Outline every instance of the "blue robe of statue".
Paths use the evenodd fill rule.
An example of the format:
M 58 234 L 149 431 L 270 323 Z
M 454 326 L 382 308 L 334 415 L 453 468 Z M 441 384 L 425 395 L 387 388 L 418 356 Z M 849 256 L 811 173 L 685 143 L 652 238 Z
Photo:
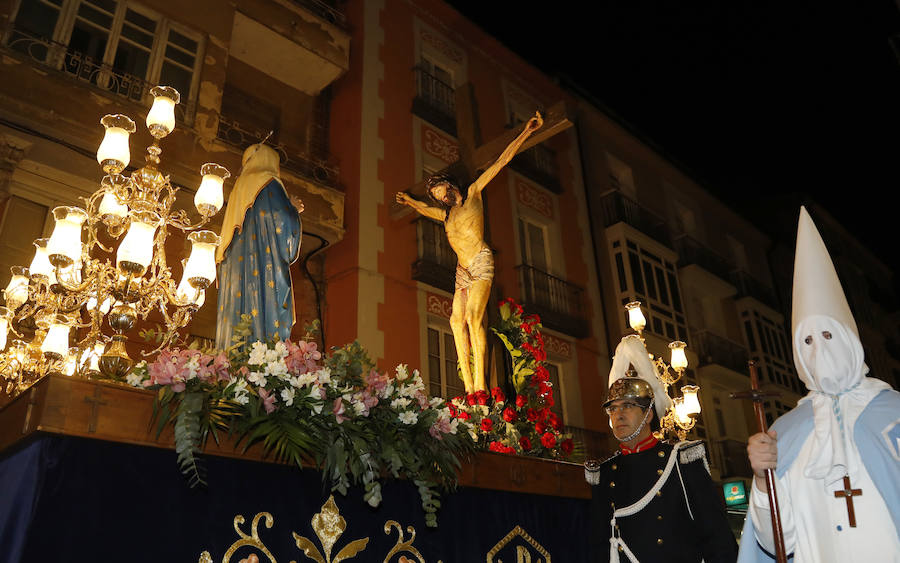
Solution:
M 231 346 L 234 327 L 243 313 L 251 315 L 253 334 L 250 341 L 288 338 L 295 320 L 290 265 L 298 258 L 301 241 L 301 221 L 297 211 L 289 199 L 281 183 L 273 176 L 258 192 L 250 207 L 246 211 L 224 252 L 224 257 L 219 264 L 218 314 L 216 338 L 216 347 L 221 350 Z

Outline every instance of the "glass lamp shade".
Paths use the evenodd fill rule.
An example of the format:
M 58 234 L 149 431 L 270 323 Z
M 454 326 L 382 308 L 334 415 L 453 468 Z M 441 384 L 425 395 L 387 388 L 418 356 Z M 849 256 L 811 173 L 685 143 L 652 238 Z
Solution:
M 187 280 L 191 286 L 203 289 L 209 286 L 216 277 L 215 256 L 216 248 L 219 243 L 219 238 L 213 231 L 196 231 L 187 236 L 192 243 L 191 254 L 185 266 L 182 281 Z
M 54 208 L 55 227 L 47 244 L 47 251 L 49 262 L 55 266 L 65 267 L 81 260 L 82 252 L 82 241 L 81 237 L 82 225 L 87 218 L 86 212 L 80 208 L 74 207 L 61 206 Z
M 77 362 L 80 350 L 76 347 L 74 347 L 69 349 L 69 351 L 65 358 L 65 362 L 62 371 L 64 375 L 70 376 L 74 375 L 76 371 L 78 366 L 78 362 Z
M 12 276 L 4 292 L 7 306 L 14 311 L 28 300 L 28 292 L 29 280 L 28 276 L 29 272 L 26 268 L 19 266 L 12 266 L 11 271 Z
M 105 219 L 110 218 L 114 218 L 120 220 L 125 218 L 128 213 L 128 208 L 126 204 L 121 203 L 113 193 L 107 192 L 101 200 L 98 211 L 101 216 Z
M 691 424 L 692 420 L 687 411 L 683 396 L 673 399 L 675 415 L 677 422 L 684 426 Z
M 94 346 L 93 350 L 89 352 L 89 357 L 88 370 L 94 372 L 99 372 L 99 359 L 103 354 L 105 350 L 105 343 L 101 342 L 97 342 Z
M 641 310 L 641 303 L 638 301 L 627 303 L 626 308 L 628 315 L 629 324 L 632 329 L 638 332 L 642 332 L 646 326 L 646 320 Z
M 109 311 L 112 306 L 112 297 L 107 297 L 100 306 L 100 312 L 105 315 Z M 88 311 L 92 311 L 97 308 L 98 301 L 96 297 L 92 296 L 87 300 L 86 307 Z
M 41 346 L 41 351 L 46 355 L 54 357 L 62 358 L 67 355 L 69 348 L 69 327 L 64 317 L 58 317 L 50 326 Z
M 34 241 L 35 249 L 35 253 L 28 270 L 33 279 L 36 275 L 50 285 L 57 283 L 56 279 L 55 270 L 49 260 L 48 255 L 47 246 L 50 239 L 42 238 Z
M 146 119 L 146 124 L 152 135 L 158 139 L 164 137 L 172 132 L 175 127 L 175 106 L 180 100 L 180 94 L 174 88 L 165 86 L 157 86 L 149 90 L 154 97 L 154 101 Z
M 0 307 L 0 350 L 3 350 L 6 346 L 9 329 L 9 322 L 11 313 L 7 307 Z
M 180 303 L 192 303 L 198 308 L 202 307 L 205 302 L 205 290 L 192 287 L 187 278 L 183 278 L 176 290 L 176 296 Z
M 677 371 L 685 370 L 688 366 L 688 361 L 685 353 L 686 343 L 679 341 L 674 341 L 668 345 L 671 352 L 671 359 L 670 366 Z
M 690 415 L 693 414 L 695 415 L 701 413 L 701 406 L 698 397 L 699 387 L 694 385 L 686 385 L 681 387 L 681 391 L 683 396 L 683 401 L 686 414 Z
M 97 153 L 97 161 L 107 173 L 118 174 L 127 167 L 130 161 L 129 136 L 136 131 L 134 122 L 129 117 L 119 114 L 111 114 L 103 117 L 100 122 L 105 127 L 105 134 Z
M 195 205 L 197 209 L 202 215 L 209 216 L 214 215 L 222 206 L 224 202 L 223 191 L 223 182 L 231 175 L 226 168 L 214 163 L 206 163 L 201 168 L 202 180 L 194 199 Z
M 27 351 L 27 347 L 25 342 L 21 340 L 14 340 L 11 344 L 11 355 L 14 360 L 21 366 L 25 364 L 28 355 Z
M 128 273 L 138 277 L 143 275 L 153 258 L 154 237 L 159 223 L 159 216 L 149 211 L 138 214 L 134 217 L 128 230 L 117 251 L 117 267 L 120 271 Z

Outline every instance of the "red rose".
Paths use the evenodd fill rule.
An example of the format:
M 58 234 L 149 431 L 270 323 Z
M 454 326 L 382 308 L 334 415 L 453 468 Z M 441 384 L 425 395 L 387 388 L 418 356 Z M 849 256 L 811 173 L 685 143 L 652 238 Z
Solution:
M 562 441 L 560 445 L 562 452 L 566 455 L 572 454 L 573 448 L 573 442 L 570 438 Z
M 528 401 L 526 397 L 522 395 L 517 395 L 516 400 L 516 405 L 518 408 L 522 408 L 526 406 Z
M 527 451 L 531 449 L 532 445 L 529 438 L 525 436 L 521 436 L 519 440 L 519 444 L 521 448 L 525 451 Z
M 548 393 L 544 398 L 544 403 L 546 407 L 550 407 L 554 406 L 555 402 L 555 400 L 552 393 Z
M 524 331 L 526 334 L 531 335 L 533 330 L 533 325 L 527 323 L 523 323 L 520 325 L 520 329 Z
M 466 397 L 466 403 L 470 406 L 474 406 L 476 403 L 476 398 L 475 394 L 467 394 Z
M 539 381 L 549 381 L 549 373 L 547 369 L 542 365 L 535 368 L 534 378 Z
M 481 422 L 481 427 L 482 431 L 486 432 L 490 432 L 493 428 L 493 420 L 489 418 L 484 418 Z
M 504 392 L 498 387 L 492 388 L 491 394 L 495 402 L 504 402 L 506 398 Z
M 548 420 L 551 426 L 558 431 L 561 429 L 561 422 L 556 414 L 551 411 L 548 415 Z
M 492 451 L 497 452 L 501 452 L 504 447 L 500 442 L 496 441 L 492 441 L 489 445 L 489 450 Z
M 556 444 L 556 437 L 548 432 L 543 434 L 541 438 L 541 442 L 544 447 L 550 449 L 548 448 L 553 448 Z
M 503 410 L 503 418 L 506 422 L 511 423 L 516 421 L 517 417 L 516 412 L 512 408 L 508 407 Z
M 541 409 L 538 412 L 538 419 L 536 420 L 545 421 L 550 413 L 551 412 L 549 408 L 546 407 Z
M 549 383 L 545 381 L 541 381 L 538 387 L 538 391 L 539 395 L 546 396 L 552 393 L 552 387 Z
M 462 420 L 468 420 L 471 418 L 468 412 L 464 411 L 460 411 L 458 414 L 457 418 L 461 419 Z
M 505 446 L 503 451 L 502 453 L 513 454 L 517 453 L 516 452 L 515 448 L 507 446 Z
M 538 434 L 542 434 L 546 432 L 547 428 L 546 424 L 543 422 L 537 422 L 535 425 L 535 432 Z
M 489 400 L 489 396 L 486 391 L 482 390 L 478 390 L 474 395 L 476 403 L 483 406 L 487 404 Z
M 539 416 L 539 412 L 533 408 L 529 408 L 527 411 L 527 420 L 531 422 L 538 420 Z

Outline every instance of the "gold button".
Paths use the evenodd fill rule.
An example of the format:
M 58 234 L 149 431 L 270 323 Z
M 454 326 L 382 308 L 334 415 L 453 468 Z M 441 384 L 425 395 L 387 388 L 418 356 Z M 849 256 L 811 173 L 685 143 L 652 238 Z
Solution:
M 612 470 L 617 470 L 617 465 L 615 464 L 614 463 L 611 467 Z
M 619 544 L 618 549 L 620 552 L 624 551 L 623 547 L 620 545 Z
M 609 486 L 612 488 L 616 487 L 614 482 L 610 482 Z
M 662 515 L 658 515 L 657 518 L 658 521 L 660 521 L 664 518 L 663 517 Z
M 663 470 L 662 469 L 658 469 L 657 472 L 658 475 L 662 475 L 663 474 Z
M 661 497 L 662 496 L 662 492 L 661 491 L 657 491 L 656 495 L 657 497 Z
M 615 509 L 615 505 L 614 502 L 612 502 L 610 503 L 611 507 L 611 508 Z
M 657 540 L 657 544 L 660 545 L 664 544 L 663 543 L 663 539 L 659 538 Z
M 665 457 L 665 453 L 664 451 L 660 451 L 659 450 L 658 455 L 660 458 Z

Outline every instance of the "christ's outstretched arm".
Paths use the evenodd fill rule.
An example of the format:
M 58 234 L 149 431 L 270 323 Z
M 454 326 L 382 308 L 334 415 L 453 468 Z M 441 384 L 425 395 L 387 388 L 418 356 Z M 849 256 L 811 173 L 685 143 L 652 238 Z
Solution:
M 534 116 L 527 122 L 523 130 L 506 148 L 492 165 L 486 169 L 476 181 L 469 188 L 469 195 L 478 195 L 487 185 L 499 172 L 503 167 L 507 165 L 518 152 L 519 149 L 529 136 L 543 125 L 543 119 L 539 112 L 536 112 Z
M 395 196 L 396 202 L 410 207 L 422 215 L 439 222 L 444 222 L 446 214 L 446 211 L 437 207 L 430 206 L 412 197 L 405 192 L 397 192 Z

